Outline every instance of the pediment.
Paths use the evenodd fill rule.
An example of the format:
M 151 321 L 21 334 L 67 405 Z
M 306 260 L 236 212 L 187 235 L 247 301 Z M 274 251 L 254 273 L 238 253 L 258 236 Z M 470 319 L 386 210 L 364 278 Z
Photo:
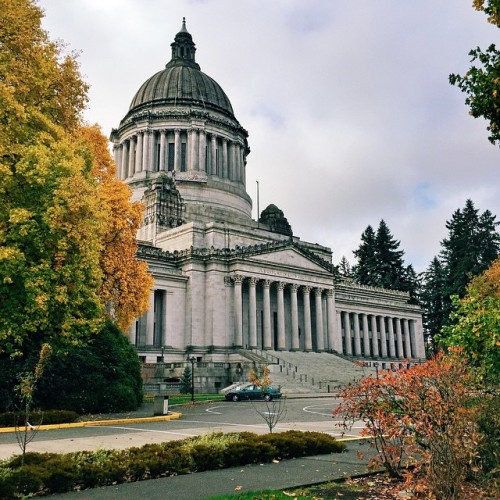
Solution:
M 329 274 L 329 271 L 310 258 L 293 248 L 271 250 L 248 257 L 244 260 L 258 263 L 261 265 L 270 265 L 274 267 L 278 267 L 298 269 L 317 273 L 325 273 Z

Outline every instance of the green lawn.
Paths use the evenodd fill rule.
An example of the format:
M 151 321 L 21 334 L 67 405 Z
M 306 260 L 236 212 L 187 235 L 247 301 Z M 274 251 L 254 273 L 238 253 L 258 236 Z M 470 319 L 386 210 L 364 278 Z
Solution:
M 191 403 L 191 394 L 175 394 L 173 395 L 169 395 L 169 405 L 173 405 L 186 404 Z M 217 401 L 224 400 L 224 395 L 220 394 L 194 394 L 194 402 L 209 401 Z M 145 402 L 154 400 L 154 396 L 147 395 L 143 398 Z

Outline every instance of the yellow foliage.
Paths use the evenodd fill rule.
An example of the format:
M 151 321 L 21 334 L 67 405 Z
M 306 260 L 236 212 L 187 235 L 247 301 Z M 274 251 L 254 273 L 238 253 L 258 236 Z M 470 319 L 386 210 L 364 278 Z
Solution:
M 86 143 L 93 160 L 93 175 L 98 179 L 100 200 L 106 211 L 106 227 L 100 261 L 103 277 L 100 292 L 102 298 L 112 313 L 117 324 L 124 332 L 128 329 L 133 320 L 148 309 L 150 291 L 154 281 L 147 271 L 147 264 L 136 259 L 137 245 L 136 234 L 141 222 L 143 206 L 139 203 L 130 201 L 131 195 L 129 188 L 115 177 L 116 168 L 107 148 L 107 141 L 98 126 L 80 128 L 79 135 Z

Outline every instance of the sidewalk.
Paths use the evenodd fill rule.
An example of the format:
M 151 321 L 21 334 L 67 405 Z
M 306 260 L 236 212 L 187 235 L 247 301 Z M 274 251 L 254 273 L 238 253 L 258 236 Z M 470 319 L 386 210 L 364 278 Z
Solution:
M 299 487 L 366 473 L 368 472 L 367 460 L 359 460 L 357 453 L 369 454 L 369 443 L 365 440 L 346 441 L 348 449 L 345 453 L 322 455 L 282 461 L 278 463 L 252 465 L 142 481 L 56 495 L 58 498 L 94 500 L 123 499 L 132 500 L 136 499 L 161 500 L 167 499 L 184 500 L 206 499 L 214 496 L 231 495 L 273 489 L 283 489 Z

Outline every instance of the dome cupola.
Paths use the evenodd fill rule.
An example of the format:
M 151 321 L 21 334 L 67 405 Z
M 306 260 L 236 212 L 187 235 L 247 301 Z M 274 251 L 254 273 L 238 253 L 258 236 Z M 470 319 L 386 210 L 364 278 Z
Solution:
M 196 47 L 183 19 L 181 30 L 177 33 L 171 46 L 171 59 L 165 67 L 144 82 L 134 96 L 128 111 L 117 129 L 113 129 L 110 139 L 113 143 L 118 176 L 131 187 L 134 199 L 146 202 L 145 198 L 158 178 L 167 175 L 173 179 L 183 201 L 183 221 L 203 222 L 251 219 L 252 202 L 246 190 L 246 158 L 250 151 L 247 140 L 248 134 L 234 116 L 232 105 L 220 85 L 213 79 L 201 71 L 195 57 Z M 156 208 L 151 208 L 151 213 L 145 218 L 151 226 L 139 236 L 146 241 L 155 241 L 155 234 L 159 231 L 161 214 Z M 149 207 L 157 206 L 150 203 L 144 203 Z

